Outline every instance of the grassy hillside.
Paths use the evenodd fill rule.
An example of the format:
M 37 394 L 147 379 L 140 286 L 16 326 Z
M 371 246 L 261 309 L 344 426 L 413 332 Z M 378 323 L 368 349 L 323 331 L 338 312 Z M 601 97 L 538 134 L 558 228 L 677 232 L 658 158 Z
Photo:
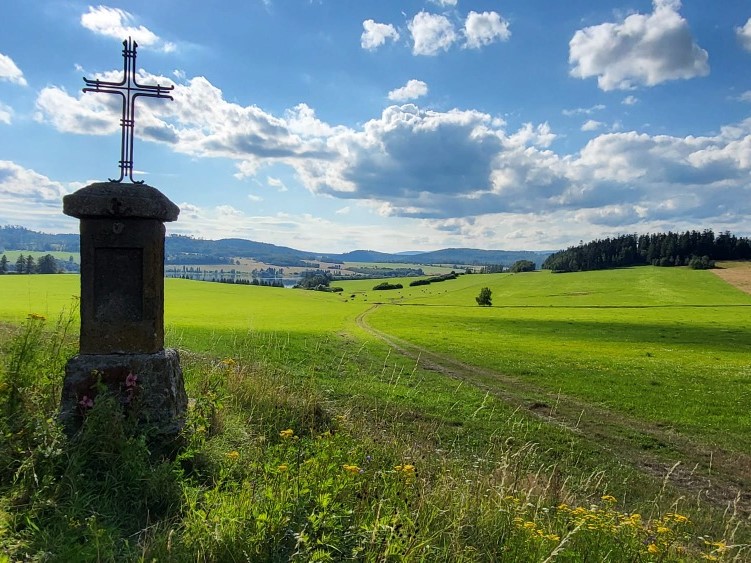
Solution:
M 541 561 L 673 561 L 747 557 L 749 500 L 734 491 L 748 483 L 748 403 L 749 328 L 745 311 L 751 300 L 710 273 L 676 269 L 642 269 L 558 275 L 548 273 L 477 275 L 396 291 L 373 291 L 373 280 L 344 282 L 341 295 L 166 279 L 167 344 L 180 348 L 189 395 L 196 400 L 188 422 L 187 447 L 178 459 L 153 459 L 142 436 L 105 403 L 95 405 L 82 435 L 69 442 L 55 429 L 54 414 L 64 360 L 75 352 L 75 320 L 53 321 L 78 292 L 78 276 L 2 276 L 0 282 L 0 470 L 0 548 L 12 558 L 222 561 L 322 560 Z M 473 299 L 485 285 L 493 290 L 493 308 L 478 308 Z

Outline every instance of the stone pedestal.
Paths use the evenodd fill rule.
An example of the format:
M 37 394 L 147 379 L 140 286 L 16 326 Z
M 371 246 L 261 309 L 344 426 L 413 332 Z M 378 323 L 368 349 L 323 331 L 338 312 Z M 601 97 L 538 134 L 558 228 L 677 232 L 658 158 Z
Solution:
M 145 185 L 103 182 L 92 184 L 63 198 L 63 213 L 80 219 L 81 271 L 81 302 L 80 354 L 67 363 L 61 406 L 61 417 L 69 430 L 75 430 L 98 393 L 104 388 L 117 396 L 124 407 L 138 409 L 139 419 L 155 424 L 165 433 L 178 432 L 187 407 L 187 401 L 177 352 L 164 349 L 164 221 L 175 221 L 180 209 L 155 188 Z
M 177 350 L 168 349 L 150 354 L 108 354 L 102 355 L 84 354 L 75 356 L 66 363 L 60 414 L 60 420 L 69 433 L 75 432 L 100 393 L 107 392 L 116 397 L 126 413 L 136 416 L 140 422 L 153 428 L 158 435 L 175 436 L 181 429 L 188 402 Z

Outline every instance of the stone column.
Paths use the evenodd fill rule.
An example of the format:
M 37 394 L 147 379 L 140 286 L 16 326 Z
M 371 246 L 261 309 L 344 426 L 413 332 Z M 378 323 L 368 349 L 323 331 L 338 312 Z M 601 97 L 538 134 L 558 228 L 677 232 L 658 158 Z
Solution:
M 155 188 L 145 185 L 104 182 L 92 184 L 63 198 L 63 213 L 80 219 L 81 273 L 81 302 L 80 354 L 71 359 L 66 366 L 61 405 L 61 419 L 68 430 L 74 433 L 101 390 L 105 389 L 119 398 L 124 408 L 136 408 L 140 419 L 155 426 L 158 433 L 175 434 L 180 431 L 187 406 L 187 400 L 177 350 L 164 350 L 164 222 L 177 220 L 179 208 Z

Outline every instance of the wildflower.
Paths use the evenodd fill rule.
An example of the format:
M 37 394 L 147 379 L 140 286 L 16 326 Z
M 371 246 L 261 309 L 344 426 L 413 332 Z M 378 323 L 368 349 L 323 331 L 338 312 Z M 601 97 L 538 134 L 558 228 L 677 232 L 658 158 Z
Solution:
M 138 380 L 137 376 L 130 372 L 126 378 L 125 383 L 126 388 L 129 390 L 133 389 L 137 384 Z
M 221 362 L 227 367 L 233 367 L 235 364 L 236 363 L 234 359 L 230 358 L 226 358 Z
M 556 542 L 560 541 L 560 536 L 559 536 L 555 534 L 550 534 L 544 537 L 547 537 L 545 538 L 551 541 Z
M 664 526 L 658 526 L 657 529 L 657 533 L 660 534 L 666 534 L 670 533 L 671 530 L 668 528 Z
M 288 464 L 280 464 L 277 468 L 279 472 L 286 472 L 289 468 Z
M 647 548 L 648 553 L 653 554 L 657 554 L 661 553 L 659 548 L 656 544 L 652 543 L 650 543 Z
M 414 474 L 415 470 L 415 466 L 411 464 L 406 464 L 402 465 L 398 465 L 393 468 L 398 472 L 400 472 L 406 474 Z
M 280 435 L 281 438 L 286 439 L 292 438 L 294 435 L 294 430 L 290 428 L 291 429 L 286 429 L 281 431 L 279 435 Z
M 85 409 L 89 409 L 93 407 L 93 400 L 86 395 L 84 395 L 79 401 L 78 403 L 81 408 Z
M 525 529 L 533 530 L 537 527 L 536 526 L 535 522 L 531 521 L 528 521 L 524 523 L 523 526 Z
M 676 523 L 688 523 L 689 519 L 688 517 L 677 513 L 670 513 L 665 516 L 672 518 Z
M 42 321 L 47 320 L 45 316 L 34 313 L 30 313 L 27 318 L 30 320 L 35 320 Z
M 702 554 L 702 559 L 710 561 L 717 561 L 718 559 L 717 557 L 711 554 Z
M 236 461 L 240 456 L 239 452 L 235 450 L 231 451 L 226 454 L 226 457 L 233 461 Z
M 349 473 L 355 474 L 362 473 L 363 470 L 358 466 L 357 465 L 343 464 L 342 466 L 345 471 Z
M 613 504 L 617 502 L 617 500 L 614 496 L 610 495 L 605 495 L 601 497 L 602 502 L 611 503 Z

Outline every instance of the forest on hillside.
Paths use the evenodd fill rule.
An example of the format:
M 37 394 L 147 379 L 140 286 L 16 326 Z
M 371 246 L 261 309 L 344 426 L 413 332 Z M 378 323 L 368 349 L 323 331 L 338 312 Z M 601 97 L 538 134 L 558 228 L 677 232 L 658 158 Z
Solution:
M 629 234 L 611 238 L 600 239 L 570 247 L 550 255 L 544 262 L 541 268 L 559 272 L 570 272 L 596 270 L 645 265 L 664 266 L 689 266 L 702 269 L 712 267 L 715 260 L 751 260 L 751 241 L 745 237 L 738 237 L 726 231 L 716 235 L 710 228 L 702 231 L 695 230 L 678 233 Z

